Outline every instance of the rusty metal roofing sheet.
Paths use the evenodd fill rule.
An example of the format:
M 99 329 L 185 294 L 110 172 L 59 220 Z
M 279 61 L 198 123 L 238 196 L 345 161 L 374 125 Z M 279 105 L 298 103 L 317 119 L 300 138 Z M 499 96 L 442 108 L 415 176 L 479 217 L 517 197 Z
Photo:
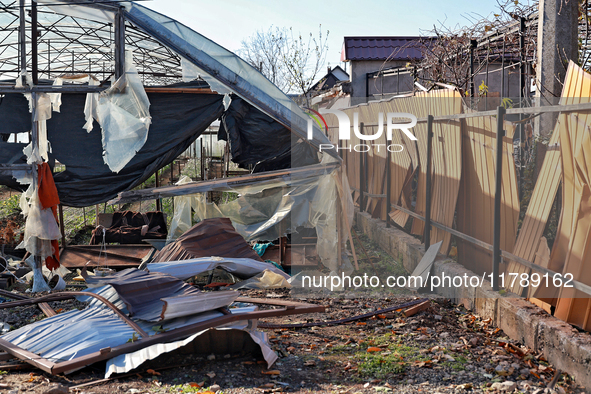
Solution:
M 245 258 L 262 261 L 258 255 L 234 228 L 229 218 L 214 218 L 212 219 L 206 219 L 197 224 L 183 234 L 174 242 L 169 244 L 155 254 L 153 262 L 160 262 L 175 261 L 215 256 L 233 258 Z
M 101 245 L 75 245 L 64 248 L 60 251 L 60 264 L 68 268 L 72 268 L 93 267 L 101 265 L 107 265 L 120 268 L 135 267 L 140 265 L 143 258 L 149 254 L 152 250 L 152 246 L 144 244 L 142 245 L 106 245 L 107 252 L 101 251 Z

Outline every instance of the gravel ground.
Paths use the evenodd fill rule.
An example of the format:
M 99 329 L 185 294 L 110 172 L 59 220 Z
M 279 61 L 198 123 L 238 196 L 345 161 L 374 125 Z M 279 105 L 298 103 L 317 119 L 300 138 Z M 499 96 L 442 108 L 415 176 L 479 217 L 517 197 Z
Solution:
M 431 308 L 408 318 L 397 312 L 343 325 L 297 329 L 268 329 L 272 345 L 280 357 L 271 370 L 267 370 L 260 354 L 236 354 L 206 355 L 170 353 L 142 365 L 137 371 L 110 381 L 70 391 L 89 393 L 184 393 L 214 391 L 225 393 L 317 392 L 322 393 L 455 393 L 460 392 L 581 393 L 586 391 L 567 374 L 561 374 L 553 391 L 547 388 L 556 371 L 542 356 L 505 337 L 503 332 L 478 316 L 443 299 L 432 299 Z M 104 378 L 104 363 L 97 364 L 64 377 L 53 376 L 32 368 L 25 371 L 14 371 L 0 374 L 0 389 L 14 393 L 45 393 L 61 384 L 71 387 Z M 339 319 L 393 306 L 408 301 L 413 298 L 336 298 L 308 299 L 304 301 L 326 305 L 327 313 L 269 319 L 271 323 L 296 323 Z M 0 310 L 3 321 L 16 320 L 15 325 L 26 323 L 43 315 L 35 308 L 21 308 L 12 310 Z M 278 291 L 267 292 L 249 291 L 245 295 L 257 297 L 268 296 L 288 299 L 289 293 Z M 52 304 L 57 311 L 83 306 L 71 300 Z

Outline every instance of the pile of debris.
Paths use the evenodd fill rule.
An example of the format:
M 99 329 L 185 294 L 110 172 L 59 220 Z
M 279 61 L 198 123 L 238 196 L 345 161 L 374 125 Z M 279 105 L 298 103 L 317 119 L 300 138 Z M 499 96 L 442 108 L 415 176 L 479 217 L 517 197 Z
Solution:
M 6 352 L 0 358 L 16 357 L 50 374 L 67 374 L 99 361 L 107 360 L 106 377 L 114 373 L 124 373 L 136 368 L 147 360 L 187 345 L 210 330 L 235 330 L 244 332 L 258 345 L 269 368 L 276 361 L 277 355 L 269 347 L 267 335 L 257 329 L 257 320 L 261 318 L 324 311 L 322 306 L 268 299 L 253 299 L 240 296 L 239 288 L 272 288 L 289 287 L 290 276 L 274 264 L 263 261 L 234 229 L 229 219 L 206 219 L 156 253 L 140 267 L 128 268 L 120 271 L 101 269 L 91 272 L 84 267 L 80 272 L 87 288 L 83 291 L 65 291 L 65 282 L 57 275 L 63 283 L 60 289 L 33 299 L 3 290 L 1 296 L 15 300 L 1 303 L 0 308 L 4 310 L 38 304 L 47 317 L 10 331 L 0 337 L 0 348 Z M 54 310 L 49 303 L 73 299 L 84 304 L 84 308 Z M 224 273 L 230 279 L 223 283 L 211 283 L 216 271 Z M 208 278 L 206 284 L 198 288 L 196 279 L 205 274 Z M 270 305 L 270 309 L 258 310 L 261 304 Z M 61 275 L 70 271 L 62 267 Z

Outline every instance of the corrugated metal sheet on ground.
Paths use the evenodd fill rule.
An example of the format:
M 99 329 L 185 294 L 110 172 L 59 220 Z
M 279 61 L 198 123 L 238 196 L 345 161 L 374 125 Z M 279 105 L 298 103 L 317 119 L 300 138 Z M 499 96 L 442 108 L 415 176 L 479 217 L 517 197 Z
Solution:
M 255 260 L 262 261 L 258 255 L 235 229 L 232 224 L 230 218 L 214 218 L 203 220 L 184 233 L 175 241 L 167 245 L 161 250 L 154 255 L 153 262 L 159 262 L 174 261 L 214 256 L 236 258 L 247 258 Z
M 458 221 L 457 226 L 459 231 L 492 245 L 493 241 L 495 184 L 496 176 L 496 132 L 497 122 L 495 117 L 475 117 L 466 119 L 463 130 L 463 171 L 457 214 Z M 513 154 L 513 137 L 516 125 L 506 121 L 504 127 L 506 135 L 503 139 L 503 161 L 501 207 L 501 250 L 513 250 L 516 235 L 520 209 L 517 185 L 515 165 Z M 478 274 L 492 273 L 492 252 L 483 249 L 469 242 L 457 238 L 458 248 L 458 260 L 467 268 Z

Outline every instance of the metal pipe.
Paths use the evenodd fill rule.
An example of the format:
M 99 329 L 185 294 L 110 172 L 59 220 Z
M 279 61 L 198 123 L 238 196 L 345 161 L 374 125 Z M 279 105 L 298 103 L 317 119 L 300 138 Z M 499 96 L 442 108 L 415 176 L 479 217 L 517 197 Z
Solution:
M 500 92 L 501 99 L 501 101 L 504 96 L 505 76 L 505 68 L 504 64 L 505 58 L 505 35 L 503 35 L 503 42 L 501 60 L 501 94 Z
M 497 109 L 497 131 L 496 135 L 497 141 L 495 183 L 494 217 L 493 242 L 493 267 L 492 286 L 493 290 L 498 291 L 499 273 L 499 266 L 501 259 L 500 238 L 501 234 L 501 207 L 502 185 L 502 172 L 503 150 L 503 143 L 504 131 L 503 124 L 505 112 L 505 108 L 500 105 Z
M 25 8 L 25 0 L 19 0 L 19 23 L 20 21 L 19 30 L 19 48 L 20 52 L 19 63 L 19 73 L 26 70 L 26 31 Z M 26 78 L 23 72 L 22 79 L 22 86 L 26 85 Z
M 360 212 L 364 212 L 364 195 L 365 191 L 364 186 L 365 181 L 364 179 L 365 173 L 364 169 L 365 163 L 364 164 L 365 155 L 362 153 L 360 156 L 360 166 L 359 164 L 360 178 L 359 176 L 360 182 L 359 187 L 360 193 L 359 202 Z M 360 128 L 362 135 L 364 131 L 364 122 L 360 122 Z
M 475 73 L 474 66 L 474 50 L 476 47 L 476 40 L 470 40 L 469 60 L 470 64 L 470 68 L 469 85 L 470 92 L 469 97 L 474 97 L 474 71 Z
M 386 189 L 387 187 L 386 194 L 386 226 L 388 229 L 391 225 L 390 213 L 391 209 L 391 153 L 389 149 L 385 149 L 387 150 L 386 165 Z M 387 141 L 390 142 L 392 141 Z
M 31 58 L 32 56 L 31 67 L 32 81 L 33 85 L 38 85 L 38 37 L 37 6 L 37 2 L 33 0 L 31 3 Z
M 426 199 L 425 222 L 424 234 L 425 250 L 427 250 L 430 246 L 431 218 L 431 208 L 432 190 L 431 186 L 432 158 L 432 151 L 433 129 L 433 121 L 434 117 L 432 115 L 428 115 L 427 120 L 427 130 L 428 134 L 427 143 L 427 152 L 426 185 Z
M 63 207 L 61 203 L 58 206 L 58 210 L 60 225 L 60 230 L 62 242 L 62 248 L 66 249 L 66 244 L 65 227 L 64 220 Z
M 160 187 L 159 170 L 156 170 L 155 175 L 155 184 L 156 188 Z M 156 200 L 156 211 L 162 211 L 162 200 L 158 198 Z
M 123 9 L 119 9 L 115 16 L 115 78 L 117 79 L 123 75 L 125 71 L 125 20 L 123 14 Z

